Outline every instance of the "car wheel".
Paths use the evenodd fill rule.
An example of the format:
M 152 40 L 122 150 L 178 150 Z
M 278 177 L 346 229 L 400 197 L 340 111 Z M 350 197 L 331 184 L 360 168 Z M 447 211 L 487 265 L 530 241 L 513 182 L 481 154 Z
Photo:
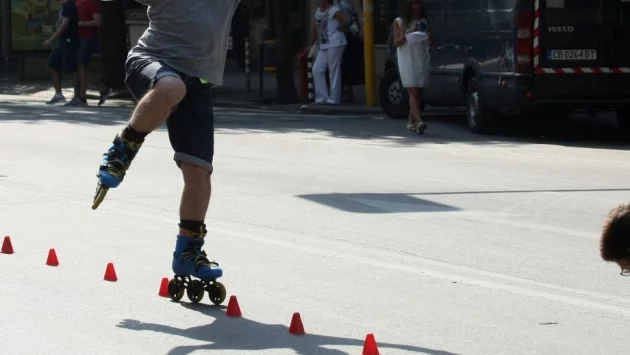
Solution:
M 478 88 L 478 81 L 476 77 L 474 77 L 469 80 L 466 98 L 466 113 L 467 123 L 470 130 L 475 133 L 489 133 L 496 127 L 497 119 L 497 112 L 490 109 L 483 105 L 480 99 Z
M 409 100 L 407 92 L 402 86 L 402 84 L 395 69 L 390 69 L 385 74 L 379 85 L 379 99 L 384 112 L 391 118 L 399 119 L 408 118 L 409 114 Z

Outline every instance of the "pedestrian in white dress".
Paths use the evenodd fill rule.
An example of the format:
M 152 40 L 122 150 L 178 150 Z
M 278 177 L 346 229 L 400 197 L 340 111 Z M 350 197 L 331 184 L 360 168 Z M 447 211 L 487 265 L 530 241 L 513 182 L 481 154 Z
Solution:
M 422 134 L 427 126 L 420 114 L 422 88 L 429 85 L 430 57 L 430 35 L 426 10 L 422 0 L 406 0 L 401 15 L 395 19 L 393 26 L 394 37 L 394 44 L 397 48 L 397 54 L 398 68 L 403 87 L 407 88 L 409 95 L 410 110 L 409 115 L 409 121 L 407 127 L 410 131 Z
M 312 70 L 315 89 L 316 103 L 323 104 L 339 104 L 341 100 L 342 87 L 341 67 L 343 54 L 347 44 L 345 33 L 345 28 L 348 24 L 348 19 L 338 6 L 333 5 L 333 0 L 318 0 L 318 7 L 314 15 L 315 19 L 313 23 L 312 30 L 313 39 L 311 45 L 312 48 L 316 45 L 318 49 Z M 329 96 L 326 81 L 326 68 L 329 72 L 330 90 Z

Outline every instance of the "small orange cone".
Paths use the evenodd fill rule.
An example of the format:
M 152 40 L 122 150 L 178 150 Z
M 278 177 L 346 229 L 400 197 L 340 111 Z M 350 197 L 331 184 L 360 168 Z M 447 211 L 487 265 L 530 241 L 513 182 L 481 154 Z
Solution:
M 374 335 L 371 333 L 367 335 L 365 341 L 363 350 L 362 355 L 380 355 L 379 352 L 375 339 Z
M 104 280 L 114 282 L 118 280 L 117 277 L 113 264 L 114 263 L 108 263 L 107 266 L 106 271 L 104 276 Z
M 289 331 L 290 334 L 298 335 L 302 335 L 305 334 L 303 323 L 301 319 L 300 313 L 296 312 L 297 313 L 294 313 L 290 324 Z
M 9 254 L 13 254 L 14 252 L 11 240 L 9 236 L 5 236 L 4 239 L 1 250 L 2 253 Z
M 55 249 L 53 248 L 52 247 L 49 251 L 48 256 L 46 263 L 47 265 L 52 266 L 58 266 L 59 264 Z
M 159 296 L 164 297 L 169 297 L 168 289 L 169 279 L 165 277 L 165 278 L 162 279 L 159 291 Z
M 229 316 L 234 317 L 238 317 L 242 316 L 242 315 L 239 304 L 237 299 L 235 295 L 231 296 L 230 297 L 226 314 Z

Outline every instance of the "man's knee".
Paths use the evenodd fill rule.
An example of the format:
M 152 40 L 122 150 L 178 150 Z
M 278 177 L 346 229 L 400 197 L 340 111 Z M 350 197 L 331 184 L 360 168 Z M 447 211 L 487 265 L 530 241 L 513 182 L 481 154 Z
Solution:
M 210 183 L 211 171 L 204 167 L 190 163 L 186 162 L 182 162 L 180 166 L 184 177 L 184 182 L 187 184 L 197 185 L 201 184 L 205 184 Z
M 166 76 L 157 81 L 157 82 L 153 88 L 153 98 L 157 101 L 169 106 L 170 107 L 174 107 L 182 101 L 186 93 L 186 86 L 181 78 L 173 76 Z

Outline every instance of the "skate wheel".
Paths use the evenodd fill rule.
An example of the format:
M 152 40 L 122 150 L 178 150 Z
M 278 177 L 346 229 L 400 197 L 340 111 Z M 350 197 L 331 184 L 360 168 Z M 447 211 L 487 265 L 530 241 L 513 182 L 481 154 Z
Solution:
M 204 289 L 203 285 L 200 281 L 196 280 L 194 280 L 190 282 L 186 291 L 189 299 L 192 303 L 199 303 L 202 299 L 204 295 Z
M 185 290 L 185 288 L 182 282 L 174 279 L 171 279 L 168 284 L 168 292 L 169 296 L 173 301 L 178 302 L 183 298 Z
M 224 285 L 220 282 L 214 282 L 213 284 L 209 286 L 208 292 L 210 301 L 215 305 L 219 305 L 224 302 L 224 301 L 226 297 L 226 289 Z
M 92 208 L 94 211 L 99 206 L 104 199 L 108 191 L 108 188 L 99 184 L 97 188 L 97 192 L 96 192 Z

